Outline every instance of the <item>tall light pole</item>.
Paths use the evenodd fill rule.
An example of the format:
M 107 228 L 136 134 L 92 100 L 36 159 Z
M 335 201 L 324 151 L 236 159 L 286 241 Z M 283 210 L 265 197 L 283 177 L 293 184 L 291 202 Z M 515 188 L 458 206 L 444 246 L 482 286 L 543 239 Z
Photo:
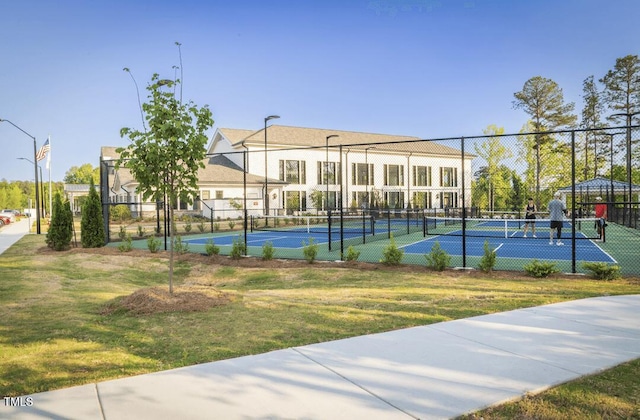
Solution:
M 10 121 L 5 119 L 0 118 L 0 122 L 6 122 L 13 126 L 25 134 L 29 137 L 33 139 L 34 170 L 35 183 L 36 197 L 36 230 L 37 234 L 41 233 L 40 213 L 39 202 L 40 198 L 39 193 L 38 173 L 37 156 L 37 143 L 36 138 L 25 131 Z
M 366 204 L 366 209 L 368 210 L 370 206 L 369 191 L 368 192 L 369 180 L 369 171 L 370 173 L 368 162 L 368 150 L 377 148 L 375 146 L 371 146 L 366 148 L 365 149 L 365 156 L 366 178 L 366 190 L 365 194 Z
M 613 158 L 614 154 L 613 149 L 614 151 L 613 145 L 614 147 L 613 139 L 615 135 L 620 134 L 624 134 L 624 132 L 617 132 L 615 133 L 603 133 L 606 135 L 610 137 L 610 189 L 611 189 L 609 202 L 610 200 L 613 204 L 614 198 L 614 192 L 613 171 Z
M 628 204 L 629 216 L 629 220 L 631 224 L 631 213 L 632 191 L 631 161 L 631 127 L 632 117 L 640 114 L 640 111 L 635 111 L 637 112 L 618 113 L 610 115 L 613 117 L 618 116 L 626 116 L 626 160 L 627 182 L 629 190 Z
M 268 165 L 267 152 L 267 122 L 272 119 L 277 119 L 281 117 L 277 115 L 271 115 L 264 118 L 264 153 L 265 175 L 265 192 L 264 194 L 265 216 L 269 216 L 269 201 L 268 182 L 267 163 Z
M 330 136 L 326 136 L 325 147 L 326 152 L 325 171 L 326 193 L 326 207 L 325 209 L 328 213 L 329 209 L 329 166 L 328 149 L 328 145 L 329 139 L 339 137 L 339 135 L 328 135 Z M 334 172 L 334 177 L 335 175 L 335 170 Z

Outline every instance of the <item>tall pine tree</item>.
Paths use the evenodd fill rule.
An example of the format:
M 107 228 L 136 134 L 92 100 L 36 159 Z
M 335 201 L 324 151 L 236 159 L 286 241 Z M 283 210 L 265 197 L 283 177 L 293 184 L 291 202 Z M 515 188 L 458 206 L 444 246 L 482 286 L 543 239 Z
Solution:
M 46 242 L 49 247 L 57 251 L 66 250 L 70 248 L 73 232 L 73 217 L 68 200 L 62 200 L 59 192 L 56 192 L 53 201 L 53 210 L 50 225 L 46 237 Z

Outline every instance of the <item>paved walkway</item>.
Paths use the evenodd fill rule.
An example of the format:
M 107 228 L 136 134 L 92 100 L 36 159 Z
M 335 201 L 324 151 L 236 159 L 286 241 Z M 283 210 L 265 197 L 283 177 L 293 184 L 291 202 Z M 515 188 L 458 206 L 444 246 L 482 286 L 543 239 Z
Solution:
M 160 419 L 436 419 L 450 418 L 551 387 L 640 357 L 640 295 L 593 298 L 507 312 L 293 348 L 143 375 L 36 394 L 0 402 L 0 419 L 81 419 L 85 420 Z
M 11 246 L 25 235 L 29 233 L 29 218 L 22 218 L 20 221 L 3 226 L 0 230 L 0 254 L 4 253 Z

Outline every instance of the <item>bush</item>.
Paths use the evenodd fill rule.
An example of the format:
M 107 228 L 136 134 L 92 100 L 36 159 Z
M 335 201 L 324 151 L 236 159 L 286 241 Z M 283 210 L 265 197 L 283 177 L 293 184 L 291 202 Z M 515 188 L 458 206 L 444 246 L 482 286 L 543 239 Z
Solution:
M 142 225 L 138 225 L 137 228 L 137 233 L 138 237 L 144 237 L 146 232 L 144 227 Z
M 213 239 L 209 239 L 205 245 L 205 251 L 208 256 L 217 255 L 219 254 L 220 248 L 216 246 Z
M 73 232 L 73 216 L 68 201 L 63 202 L 59 192 L 57 192 L 54 198 L 51 222 L 46 237 L 46 242 L 48 247 L 58 251 L 66 250 L 70 248 Z
M 126 205 L 120 204 L 112 208 L 110 212 L 111 219 L 114 221 L 119 221 L 121 222 L 132 219 L 131 211 Z
M 217 222 L 213 223 L 213 225 L 214 231 L 218 231 L 220 230 L 220 226 L 219 222 Z
M 120 226 L 118 236 L 120 240 L 124 241 L 127 237 L 126 227 L 124 226 Z
M 271 241 L 266 241 L 262 246 L 262 259 L 266 261 L 268 260 L 272 260 L 275 254 L 275 249 Z
M 200 233 L 203 233 L 205 229 L 205 226 L 203 221 L 202 221 L 198 223 L 197 227 Z
M 618 278 L 621 276 L 620 271 L 620 266 L 616 265 L 610 265 L 604 262 L 583 262 L 582 267 L 587 270 L 590 271 L 593 278 L 601 280 L 613 280 Z
M 229 229 L 232 230 L 234 229 L 236 223 L 234 222 L 236 221 L 230 220 L 228 222 Z
M 185 224 L 184 229 L 186 233 L 190 233 L 192 229 L 192 226 L 191 221 L 187 221 Z
M 534 277 L 538 278 L 547 277 L 552 274 L 560 272 L 555 263 L 545 262 L 541 262 L 535 259 L 530 263 L 526 264 L 524 267 L 525 272 Z
M 231 259 L 237 260 L 241 258 L 246 252 L 246 246 L 243 240 L 239 237 L 233 240 L 232 249 L 230 255 Z
M 380 261 L 383 265 L 395 266 L 400 265 L 404 255 L 404 250 L 399 249 L 392 234 L 391 236 L 390 242 L 383 251 L 383 257 Z
M 436 241 L 432 247 L 430 253 L 425 255 L 427 262 L 427 266 L 437 271 L 444 271 L 449 264 L 452 257 L 445 251 L 441 248 L 440 243 Z
M 351 245 L 347 248 L 347 252 L 345 256 L 345 260 L 348 261 L 357 261 L 360 255 L 360 251 L 355 250 L 355 248 Z
M 487 240 L 485 240 L 484 245 L 484 254 L 481 260 L 479 265 L 479 269 L 486 273 L 491 272 L 495 266 L 497 256 L 495 250 L 491 249 Z
M 303 249 L 303 254 L 306 261 L 310 264 L 314 263 L 318 253 L 319 245 L 315 243 L 313 238 L 309 238 L 308 244 L 302 241 Z
M 104 246 L 106 241 L 101 202 L 92 180 L 90 187 L 89 194 L 82 207 L 81 228 L 81 243 L 83 248 L 94 248 Z
M 151 253 L 156 253 L 160 250 L 161 242 L 161 241 L 153 236 L 150 236 L 147 240 L 147 246 L 148 248 Z
M 181 255 L 186 253 L 190 250 L 189 249 L 188 243 L 182 241 L 181 235 L 180 237 L 179 235 L 174 237 L 174 241 L 173 248 L 174 251 Z
M 118 245 L 118 250 L 122 252 L 128 252 L 132 250 L 133 249 L 132 244 L 132 239 L 130 234 L 127 234 L 123 242 Z

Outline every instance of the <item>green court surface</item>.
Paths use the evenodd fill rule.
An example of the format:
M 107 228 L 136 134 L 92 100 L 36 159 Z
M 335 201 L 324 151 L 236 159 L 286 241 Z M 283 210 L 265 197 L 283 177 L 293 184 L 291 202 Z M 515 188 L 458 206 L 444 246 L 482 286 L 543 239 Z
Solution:
M 485 239 L 497 254 L 495 270 L 524 271 L 523 267 L 534 259 L 553 262 L 563 272 L 587 273 L 581 263 L 585 261 L 598 261 L 619 265 L 624 276 L 640 276 L 640 260 L 638 259 L 640 246 L 640 231 L 610 223 L 607 228 L 605 242 L 597 242 L 590 239 L 576 240 L 574 247 L 570 238 L 566 238 L 562 247 L 548 244 L 548 233 L 540 232 L 537 239 L 509 238 L 467 238 L 465 246 L 466 254 L 466 268 L 477 268 L 481 259 Z M 333 242 L 329 252 L 326 235 L 314 233 L 258 232 L 247 232 L 247 255 L 258 258 L 262 257 L 262 244 L 268 241 L 273 244 L 275 251 L 274 259 L 304 259 L 303 247 L 312 238 L 318 245 L 317 260 L 334 261 L 341 261 L 341 247 L 339 242 Z M 399 248 L 405 250 L 402 263 L 426 266 L 427 262 L 425 256 L 436 242 L 452 256 L 450 267 L 463 267 L 462 246 L 462 237 L 440 236 L 425 236 L 421 233 L 412 233 L 395 237 L 394 240 Z M 231 231 L 189 235 L 180 235 L 183 242 L 187 244 L 189 252 L 205 253 L 205 245 L 210 239 L 219 247 L 221 255 L 230 255 L 233 240 L 244 241 L 244 232 L 240 230 Z M 391 243 L 385 234 L 374 240 L 368 237 L 366 243 L 353 245 L 354 249 L 360 252 L 359 261 L 378 263 L 382 261 L 384 249 Z M 131 242 L 135 249 L 147 249 L 147 239 L 141 239 Z M 346 254 L 350 239 L 346 236 L 342 250 Z M 164 239 L 159 237 L 163 244 L 160 249 L 164 249 Z M 115 241 L 111 246 L 119 246 Z M 575 263 L 571 260 L 575 256 Z

